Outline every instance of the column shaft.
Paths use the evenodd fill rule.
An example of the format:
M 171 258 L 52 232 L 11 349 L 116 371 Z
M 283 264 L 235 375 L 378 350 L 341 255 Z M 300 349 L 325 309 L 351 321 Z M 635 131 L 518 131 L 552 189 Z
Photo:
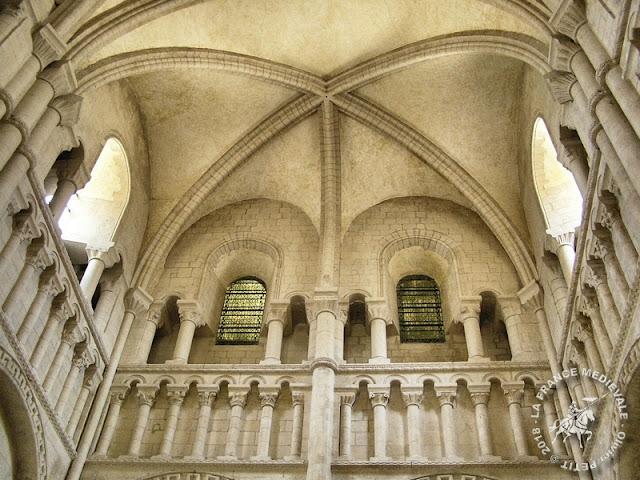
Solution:
M 67 358 L 72 347 L 73 340 L 70 335 L 64 335 L 62 341 L 59 346 L 53 361 L 49 368 L 43 383 L 43 388 L 46 392 L 50 392 L 58 376 L 63 365 L 67 360 Z
M 53 197 L 49 203 L 49 207 L 55 222 L 58 222 L 64 211 L 72 195 L 76 193 L 77 188 L 74 182 L 66 178 L 59 179 L 57 187 Z
M 81 280 L 80 285 L 83 294 L 90 304 L 92 298 L 99 283 L 101 277 L 105 269 L 105 264 L 102 259 L 95 257 L 94 258 L 90 258 Z
M 384 363 L 388 362 L 387 349 L 386 326 L 386 321 L 382 318 L 375 318 L 371 320 L 370 328 L 371 332 L 371 357 L 370 363 Z
M 172 362 L 184 364 L 188 363 L 188 359 L 196 327 L 196 325 L 192 320 L 185 319 L 180 322 L 180 327 L 174 351 Z
M 269 322 L 268 326 L 267 341 L 265 351 L 265 358 L 264 363 L 275 363 L 277 364 L 281 363 L 281 354 L 284 328 L 284 324 L 283 320 L 278 318 L 279 319 L 273 319 Z
M 174 385 L 172 391 L 169 385 L 167 394 L 169 399 L 170 406 L 169 408 L 165 425 L 165 429 L 158 455 L 160 457 L 171 457 L 171 452 L 180 411 L 182 405 L 186 394 L 186 387 L 182 385 Z

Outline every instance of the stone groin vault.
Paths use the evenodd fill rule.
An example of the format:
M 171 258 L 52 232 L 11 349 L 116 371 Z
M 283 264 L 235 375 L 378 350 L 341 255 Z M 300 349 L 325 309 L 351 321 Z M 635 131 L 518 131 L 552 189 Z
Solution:
M 636 479 L 640 418 L 640 314 L 638 310 L 640 227 L 640 1 L 634 0 L 268 1 L 120 0 L 8 0 L 0 3 L 0 473 L 2 479 L 200 480 L 287 479 L 482 480 Z M 552 426 L 578 408 L 595 412 L 589 438 L 554 442 Z

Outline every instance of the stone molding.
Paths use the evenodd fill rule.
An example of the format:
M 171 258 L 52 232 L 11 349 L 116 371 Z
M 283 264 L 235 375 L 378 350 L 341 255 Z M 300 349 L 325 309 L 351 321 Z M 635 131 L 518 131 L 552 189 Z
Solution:
M 547 73 L 544 77 L 548 84 L 550 90 L 558 103 L 562 105 L 567 104 L 573 101 L 573 97 L 571 93 L 572 86 L 577 82 L 576 76 L 571 73 L 562 71 L 555 71 Z
M 153 299 L 145 290 L 137 286 L 128 290 L 124 297 L 125 312 L 130 312 L 136 317 L 147 311 L 149 307 L 152 303 Z
M 58 34 L 51 24 L 46 24 L 37 31 L 33 37 L 33 54 L 38 60 L 42 70 L 54 61 L 59 60 L 66 51 L 68 47 L 64 40 Z
M 543 308 L 542 291 L 539 284 L 536 280 L 532 279 L 529 283 L 525 284 L 525 286 L 518 292 L 518 296 L 522 304 L 533 313 L 534 313 Z
M 554 36 L 550 44 L 549 53 L 549 65 L 556 71 L 567 73 L 571 72 L 571 62 L 574 56 L 581 50 L 578 45 L 571 41 L 559 36 Z
M 62 126 L 71 127 L 77 124 L 80 117 L 80 112 L 83 100 L 83 98 L 74 94 L 68 94 L 54 99 L 51 103 L 51 107 L 59 114 L 60 118 L 59 124 Z
M 584 11 L 584 8 L 581 3 L 574 0 L 563 0 L 559 7 L 558 7 L 549 20 L 550 25 L 562 34 L 576 41 L 577 32 L 587 21 L 586 15 Z
M 68 95 L 76 89 L 78 85 L 76 77 L 71 64 L 69 62 L 65 62 L 45 69 L 37 76 L 50 84 L 54 91 L 54 98 Z

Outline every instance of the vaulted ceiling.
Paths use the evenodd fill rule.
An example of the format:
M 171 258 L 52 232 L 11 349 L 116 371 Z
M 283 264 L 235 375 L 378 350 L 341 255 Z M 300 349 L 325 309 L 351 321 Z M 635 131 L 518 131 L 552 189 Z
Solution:
M 156 229 L 173 221 L 171 208 L 194 211 L 178 230 L 185 228 L 198 217 L 226 204 L 261 196 L 290 202 L 304 210 L 318 228 L 320 224 L 321 172 L 320 105 L 331 100 L 339 111 L 342 231 L 364 210 L 389 198 L 419 194 L 451 200 L 478 212 L 484 218 L 499 210 L 526 244 L 528 236 L 520 186 L 523 144 L 530 142 L 531 132 L 521 130 L 526 95 L 524 78 L 527 72 L 541 78 L 549 70 L 546 61 L 551 33 L 547 25 L 550 12 L 541 2 L 530 0 L 214 0 L 140 0 L 124 2 L 113 0 L 107 1 L 72 41 L 71 59 L 76 64 L 81 91 L 113 81 L 128 82 L 138 99 L 148 144 L 152 201 L 149 240 Z

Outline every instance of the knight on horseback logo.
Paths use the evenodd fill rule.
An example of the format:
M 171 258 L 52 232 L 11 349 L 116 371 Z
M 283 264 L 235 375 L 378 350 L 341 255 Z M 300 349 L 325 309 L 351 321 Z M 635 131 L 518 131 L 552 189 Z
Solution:
M 582 400 L 588 405 L 581 409 L 578 408 L 576 402 L 572 402 L 568 409 L 567 417 L 561 419 L 557 419 L 552 426 L 549 427 L 550 432 L 556 432 L 555 436 L 552 441 L 553 444 L 561 433 L 563 436 L 562 441 L 566 443 L 566 439 L 572 435 L 576 435 L 580 443 L 580 447 L 583 448 L 583 443 L 582 439 L 583 435 L 587 436 L 586 441 L 590 440 L 592 435 L 592 431 L 588 429 L 590 423 L 595 420 L 595 415 L 592 408 L 597 402 L 606 396 L 606 394 L 599 398 L 595 398 L 587 397 Z

